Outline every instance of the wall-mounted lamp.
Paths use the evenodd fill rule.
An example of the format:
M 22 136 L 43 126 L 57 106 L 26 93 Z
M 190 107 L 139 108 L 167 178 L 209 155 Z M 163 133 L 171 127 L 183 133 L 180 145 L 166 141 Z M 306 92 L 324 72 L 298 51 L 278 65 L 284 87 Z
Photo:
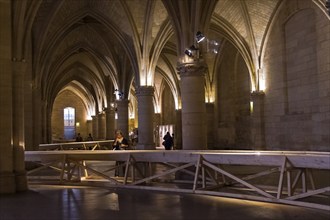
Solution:
M 199 49 L 197 48 L 193 45 L 191 47 L 186 49 L 185 52 L 185 54 L 189 56 L 190 57 L 194 57 L 196 53 L 196 51 Z
M 116 99 L 119 100 L 125 99 L 124 98 L 124 93 L 120 91 L 117 89 L 116 88 L 114 94 L 116 95 Z
M 194 43 L 194 44 L 185 50 L 185 54 L 189 57 L 196 59 L 199 59 L 198 43 L 202 42 L 205 38 L 205 36 L 199 31 L 197 32 L 195 37 L 196 41 L 197 44 Z
M 205 37 L 199 30 L 196 34 L 196 39 L 197 43 L 198 43 L 202 42 L 205 38 Z

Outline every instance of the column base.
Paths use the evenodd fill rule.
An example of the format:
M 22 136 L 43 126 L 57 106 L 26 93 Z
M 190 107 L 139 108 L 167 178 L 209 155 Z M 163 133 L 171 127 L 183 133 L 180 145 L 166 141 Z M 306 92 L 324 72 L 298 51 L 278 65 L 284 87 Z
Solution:
M 15 177 L 16 191 L 19 192 L 28 190 L 27 175 L 26 171 L 16 171 L 15 173 Z
M 156 150 L 155 144 L 136 144 L 138 145 L 134 148 L 137 150 Z
M 5 194 L 14 193 L 16 192 L 15 181 L 15 175 L 11 172 L 0 172 L 0 194 Z

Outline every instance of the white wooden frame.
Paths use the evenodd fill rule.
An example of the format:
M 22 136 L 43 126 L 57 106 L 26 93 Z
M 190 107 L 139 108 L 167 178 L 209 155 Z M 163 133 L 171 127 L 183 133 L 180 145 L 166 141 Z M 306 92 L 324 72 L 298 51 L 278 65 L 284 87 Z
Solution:
M 93 150 L 101 150 L 103 145 L 107 145 L 112 146 L 112 142 L 113 144 L 114 140 L 105 140 L 103 141 L 94 141 L 74 142 L 57 143 L 49 144 L 39 144 L 39 150 Z
M 26 161 L 39 162 L 44 168 L 52 168 L 60 171 L 59 180 L 62 183 L 66 183 L 82 176 L 87 175 L 87 171 L 104 178 L 111 185 L 118 187 L 160 190 L 222 196 L 229 197 L 295 205 L 321 209 L 330 211 L 330 206 L 322 203 L 313 203 L 299 200 L 317 195 L 324 197 L 329 205 L 329 199 L 330 185 L 316 190 L 311 171 L 315 169 L 330 171 L 330 152 L 306 152 L 272 151 L 183 151 L 140 150 L 132 151 L 85 151 L 75 150 L 73 151 L 25 151 L 25 157 Z M 160 177 L 171 174 L 176 172 L 183 172 L 193 176 L 193 181 L 190 181 L 191 185 L 191 189 L 181 189 L 170 187 L 160 187 L 155 184 L 149 185 L 152 181 L 156 181 Z M 125 166 L 125 173 L 123 179 L 118 179 L 105 173 L 117 167 L 112 167 L 105 171 L 98 171 L 85 164 L 85 161 L 120 161 L 124 162 L 119 166 Z M 240 177 L 222 167 L 231 165 L 268 167 L 269 168 L 257 173 Z M 254 184 L 247 182 L 259 177 L 263 177 L 274 173 L 278 173 L 279 177 L 275 192 L 261 185 Z M 152 173 L 151 164 L 158 163 L 165 164 L 169 169 L 161 173 Z M 238 188 L 237 193 L 226 192 L 227 187 Z M 301 189 L 297 190 L 297 181 L 301 181 Z M 29 174 L 43 169 L 40 167 L 35 170 L 28 173 Z M 247 190 L 254 195 L 243 193 Z M 191 166 L 194 171 L 187 169 Z M 292 180 L 293 173 L 297 174 Z M 145 167 L 144 173 L 141 166 Z M 57 168 L 54 164 L 60 164 Z M 86 172 L 80 172 L 79 169 Z

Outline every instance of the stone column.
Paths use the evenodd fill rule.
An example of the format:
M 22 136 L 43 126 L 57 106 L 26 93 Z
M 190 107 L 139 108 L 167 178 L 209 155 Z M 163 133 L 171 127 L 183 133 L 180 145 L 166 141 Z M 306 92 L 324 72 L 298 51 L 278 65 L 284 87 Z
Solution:
M 252 130 L 251 135 L 252 133 L 252 139 L 254 147 L 254 150 L 264 150 L 266 149 L 265 142 L 265 131 L 264 110 L 264 96 L 265 96 L 264 92 L 260 91 L 255 91 L 251 93 L 251 101 L 253 102 L 253 106 L 251 115 L 252 119 Z
M 207 123 L 207 148 L 210 149 L 215 149 L 215 120 L 214 107 L 214 103 L 206 103 L 206 107 Z
M 1 131 L 0 140 L 0 152 L 0 193 L 14 193 L 16 190 L 15 183 L 15 179 L 13 163 L 13 159 L 12 132 L 13 127 L 12 116 L 12 70 L 11 66 L 12 64 L 12 57 L 11 49 L 12 45 L 11 38 L 11 10 L 11 1 L 2 1 L 0 4 L 0 18 L 1 22 L 0 29 L 0 45 L 1 49 L 0 58 L 0 107 L 0 133 Z
M 87 123 L 87 134 L 91 133 L 92 135 L 93 133 L 92 124 L 92 120 L 87 120 L 86 125 Z M 94 138 L 95 138 L 93 135 L 91 136 Z
M 102 139 L 101 140 L 106 138 L 106 122 L 105 113 L 102 112 L 98 114 L 98 139 Z
M 33 116 L 33 150 L 37 150 L 39 149 L 38 147 L 40 143 L 46 143 L 44 142 L 43 141 L 43 135 L 42 137 L 43 131 L 43 106 L 44 106 L 41 97 L 41 89 L 39 88 L 35 88 L 33 91 L 33 106 L 37 106 L 33 112 L 32 114 Z
M 128 118 L 129 120 L 128 111 L 128 101 L 127 99 L 125 100 L 116 100 L 117 110 L 117 129 L 121 130 L 125 138 L 129 139 L 128 132 L 128 122 L 129 124 Z
M 206 119 L 205 96 L 205 66 L 200 62 L 196 62 L 192 63 L 184 63 L 177 67 L 180 73 L 181 80 L 180 83 L 181 92 L 182 110 L 182 142 L 183 150 L 193 150 L 206 149 L 207 144 L 206 129 Z
M 14 164 L 14 168 L 16 187 L 16 191 L 23 191 L 27 190 L 27 183 L 25 167 L 24 158 L 25 143 L 24 130 L 24 77 L 27 67 L 25 59 L 20 61 L 13 62 L 13 69 L 12 67 L 13 75 L 13 135 L 13 139 Z
M 98 139 L 98 116 L 96 115 L 94 116 L 92 116 L 92 135 L 95 141 L 96 140 Z
M 153 129 L 154 109 L 153 102 L 154 88 L 151 86 L 142 86 L 142 87 L 137 88 L 136 95 L 138 99 L 138 130 L 139 134 L 138 137 L 139 139 L 137 149 L 143 149 L 147 150 L 148 149 L 152 150 L 155 149 L 155 146 L 153 138 L 153 134 L 154 130 Z
M 182 113 L 181 109 L 177 109 L 179 110 L 176 110 L 176 120 L 175 125 L 174 142 L 174 148 L 177 149 L 182 149 Z
M 106 114 L 106 138 L 107 140 L 114 139 L 115 130 L 116 126 L 115 121 L 115 111 L 113 107 L 108 107 L 105 112 Z
M 159 126 L 161 123 L 161 114 L 159 113 L 155 113 L 154 116 L 153 124 L 154 132 L 154 142 L 156 147 L 160 147 L 161 145 L 160 146 L 161 141 L 160 143 L 159 130 Z
M 16 57 L 12 57 L 12 32 L 11 1 L 2 1 L 0 4 L 0 19 L 2 22 L 0 28 L 0 46 L 1 50 L 0 59 L 0 121 L 0 144 L 0 194 L 5 193 L 13 193 L 16 191 L 22 191 L 27 190 L 27 184 L 24 160 L 24 85 L 24 73 L 26 69 L 25 59 L 20 58 L 19 61 Z

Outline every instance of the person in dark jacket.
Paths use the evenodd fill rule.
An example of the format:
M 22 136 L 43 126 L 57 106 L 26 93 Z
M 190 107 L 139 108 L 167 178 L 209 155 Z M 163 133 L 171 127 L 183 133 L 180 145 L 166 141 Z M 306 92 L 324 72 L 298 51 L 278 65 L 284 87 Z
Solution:
M 171 150 L 173 146 L 173 139 L 169 132 L 167 132 L 165 136 L 163 138 L 164 141 L 163 144 L 166 150 Z
M 123 137 L 123 135 L 121 131 L 119 129 L 116 133 L 116 135 L 113 145 L 113 150 L 124 150 L 128 148 L 129 144 L 127 139 Z
M 128 140 L 127 139 L 123 137 L 123 133 L 119 130 L 117 131 L 116 132 L 116 136 L 113 145 L 113 150 L 126 150 L 129 146 Z M 125 169 L 124 162 L 120 161 L 116 161 L 115 177 L 116 176 L 124 176 Z

